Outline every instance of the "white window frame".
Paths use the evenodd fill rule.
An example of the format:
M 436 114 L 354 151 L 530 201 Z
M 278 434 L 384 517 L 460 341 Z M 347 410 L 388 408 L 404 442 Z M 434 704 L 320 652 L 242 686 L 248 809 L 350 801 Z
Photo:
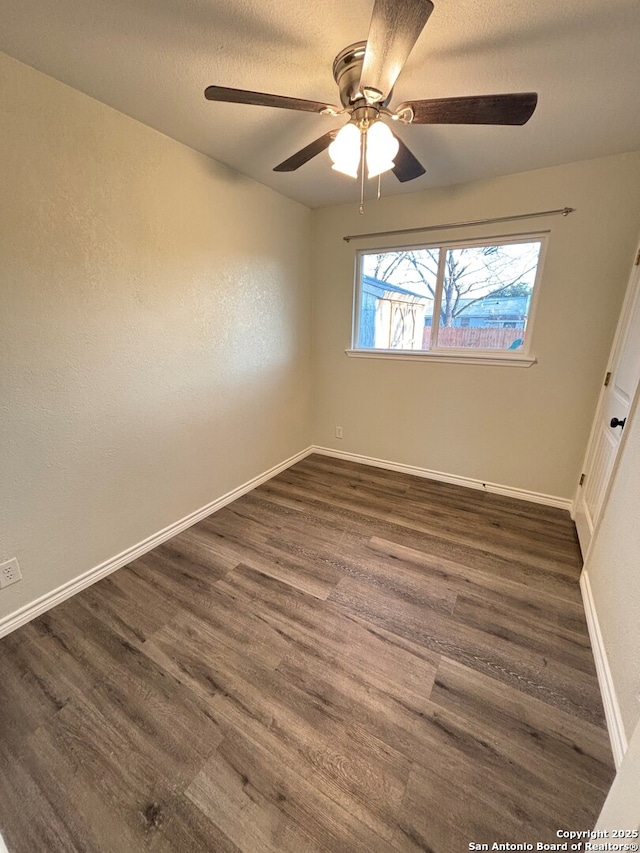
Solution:
M 548 242 L 549 231 L 540 231 L 447 241 L 366 248 L 357 250 L 355 257 L 355 276 L 352 321 L 352 338 L 351 347 L 345 351 L 348 357 L 411 360 L 456 363 L 470 363 L 519 367 L 529 367 L 537 361 L 532 353 L 531 342 Z M 541 243 L 540 252 L 525 329 L 526 333 L 523 347 L 520 351 L 438 347 L 437 340 L 444 273 L 444 260 L 447 250 L 483 246 L 515 244 L 534 241 Z M 435 330 L 435 345 L 428 350 L 412 350 L 365 348 L 358 348 L 362 270 L 362 257 L 366 255 L 417 249 L 440 249 L 432 326 L 432 341 Z

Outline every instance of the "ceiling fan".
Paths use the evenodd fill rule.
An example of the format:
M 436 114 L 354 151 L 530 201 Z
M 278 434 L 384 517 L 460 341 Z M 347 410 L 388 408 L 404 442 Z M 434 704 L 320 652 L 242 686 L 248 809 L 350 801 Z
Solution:
M 318 113 L 330 116 L 349 115 L 349 121 L 342 128 L 330 130 L 273 168 L 278 172 L 293 172 L 328 148 L 336 169 L 355 178 L 361 165 L 363 182 L 365 161 L 371 178 L 391 169 L 400 182 L 410 181 L 425 173 L 425 169 L 404 143 L 383 120 L 399 121 L 404 124 L 464 124 L 523 125 L 532 116 L 537 103 L 537 93 L 523 93 L 471 96 L 409 101 L 401 104 L 394 110 L 388 108 L 394 85 L 410 53 L 434 8 L 432 0 L 375 0 L 367 42 L 354 43 L 341 51 L 333 62 L 333 75 L 339 90 L 341 107 L 321 102 L 211 85 L 205 89 L 207 100 L 266 106 Z

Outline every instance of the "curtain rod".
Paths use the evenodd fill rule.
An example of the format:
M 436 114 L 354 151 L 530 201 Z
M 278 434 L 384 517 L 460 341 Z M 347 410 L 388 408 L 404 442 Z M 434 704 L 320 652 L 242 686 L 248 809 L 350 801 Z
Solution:
M 450 223 L 405 229 L 375 232 L 353 235 L 343 236 L 345 243 L 355 239 L 362 239 L 381 236 L 392 236 L 416 233 L 449 228 L 456 228 L 497 223 L 502 222 L 509 222 L 537 217 L 542 217 L 556 215 L 561 215 L 565 217 L 576 210 L 570 206 L 558 209 L 549 210 L 511 216 L 473 220 L 462 222 Z

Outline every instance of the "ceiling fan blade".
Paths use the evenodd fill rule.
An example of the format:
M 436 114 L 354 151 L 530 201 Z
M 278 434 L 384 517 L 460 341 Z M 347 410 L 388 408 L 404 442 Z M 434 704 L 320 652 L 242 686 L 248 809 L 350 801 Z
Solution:
M 334 129 L 315 140 L 297 152 L 274 168 L 273 171 L 280 172 L 290 172 L 294 171 L 322 152 L 327 149 L 335 137 L 338 131 Z
M 502 125 L 524 125 L 534 112 L 537 102 L 537 93 L 515 93 L 510 94 L 457 97 L 407 102 L 399 106 L 395 112 L 401 113 L 408 108 L 413 112 L 412 124 L 479 124 Z
M 399 143 L 399 149 L 395 159 L 395 165 L 392 171 L 400 182 L 406 182 L 417 178 L 426 173 L 426 170 L 404 143 L 397 134 L 393 134 Z
M 360 88 L 369 103 L 384 100 L 390 93 L 412 49 L 434 8 L 431 0 L 376 0 L 373 11 L 361 75 Z
M 258 92 L 223 87 L 211 85 L 206 88 L 204 93 L 206 98 L 211 101 L 237 103 L 272 107 L 319 113 L 327 111 L 333 114 L 340 112 L 341 108 L 319 102 Z

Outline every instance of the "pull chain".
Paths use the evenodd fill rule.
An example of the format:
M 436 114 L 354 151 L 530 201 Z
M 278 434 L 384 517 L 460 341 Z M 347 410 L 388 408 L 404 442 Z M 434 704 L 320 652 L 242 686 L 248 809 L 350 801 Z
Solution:
M 366 153 L 367 135 L 366 137 L 366 131 L 362 134 L 361 141 L 361 175 L 360 198 L 359 214 L 364 214 L 364 195 L 365 175 Z

